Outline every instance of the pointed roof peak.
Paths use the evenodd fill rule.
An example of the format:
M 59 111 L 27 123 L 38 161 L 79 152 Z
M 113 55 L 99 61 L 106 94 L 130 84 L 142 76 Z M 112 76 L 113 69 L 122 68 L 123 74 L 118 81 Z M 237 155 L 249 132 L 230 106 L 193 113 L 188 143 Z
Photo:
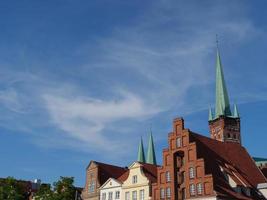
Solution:
M 146 162 L 145 159 L 144 149 L 143 145 L 143 141 L 142 136 L 141 137 L 138 149 L 138 154 L 137 161 L 140 162 Z
M 211 106 L 209 108 L 209 117 L 208 121 L 212 121 L 213 119 L 213 112 Z
M 234 104 L 234 110 L 233 117 L 237 118 L 241 118 L 240 117 L 237 106 L 238 105 Z
M 218 40 L 216 40 L 217 46 L 216 65 L 216 99 L 215 116 L 216 118 L 222 115 L 231 116 L 231 111 L 230 107 L 229 98 L 228 94 L 224 77 L 223 69 L 221 61 L 220 54 L 218 46 Z
M 157 164 L 156 160 L 156 156 L 155 151 L 153 138 L 152 131 L 150 128 L 150 132 L 149 141 L 147 155 L 146 163 L 152 164 L 156 165 Z

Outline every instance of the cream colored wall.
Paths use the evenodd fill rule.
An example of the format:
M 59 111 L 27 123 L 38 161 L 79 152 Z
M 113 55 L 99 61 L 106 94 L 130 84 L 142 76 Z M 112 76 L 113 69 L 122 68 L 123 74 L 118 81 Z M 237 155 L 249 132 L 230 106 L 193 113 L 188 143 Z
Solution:
M 125 195 L 127 191 L 128 192 L 130 193 L 130 200 L 132 200 L 132 193 L 133 191 L 137 191 L 137 200 L 140 200 L 140 190 L 144 190 L 144 194 L 145 200 L 150 200 L 151 198 L 149 195 L 150 190 L 149 189 L 149 181 L 141 169 L 141 165 L 139 163 L 135 163 L 129 168 L 130 170 L 129 175 L 122 185 L 122 199 L 126 199 Z M 137 175 L 137 183 L 133 184 L 132 181 L 132 177 L 135 175 Z

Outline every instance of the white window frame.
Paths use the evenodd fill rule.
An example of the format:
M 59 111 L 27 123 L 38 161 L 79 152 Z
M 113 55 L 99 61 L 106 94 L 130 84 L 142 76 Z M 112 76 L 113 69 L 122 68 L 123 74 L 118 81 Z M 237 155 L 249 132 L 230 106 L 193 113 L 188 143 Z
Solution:
M 203 184 L 201 183 L 197 183 L 197 194 L 202 194 L 203 192 Z
M 106 192 L 102 193 L 102 199 L 101 197 L 102 200 L 106 200 L 106 193 L 104 193 Z
M 190 184 L 189 187 L 190 196 L 195 196 L 196 194 L 196 189 L 194 184 Z
M 171 188 L 169 187 L 167 188 L 166 189 L 166 196 L 168 199 L 171 198 Z
M 144 200 L 145 198 L 145 193 L 144 189 L 143 189 L 139 191 L 139 198 L 140 200 Z
M 195 178 L 195 169 L 192 167 L 190 167 L 189 170 L 189 178 L 191 179 Z
M 113 198 L 113 192 L 108 192 L 108 200 L 112 200 Z
M 166 182 L 171 182 L 171 176 L 169 171 L 167 171 L 166 174 Z
M 125 200 L 130 200 L 130 192 L 125 192 Z
M 176 138 L 176 147 L 178 148 L 182 146 L 182 142 L 181 137 L 177 137 L 179 138 Z
M 133 184 L 137 183 L 137 175 L 134 175 L 132 178 L 132 182 Z
M 162 188 L 160 190 L 160 199 L 164 199 L 165 197 L 165 190 L 166 189 Z
M 137 191 L 132 191 L 132 200 L 137 200 Z
M 116 191 L 115 194 L 115 199 L 120 199 L 120 191 Z

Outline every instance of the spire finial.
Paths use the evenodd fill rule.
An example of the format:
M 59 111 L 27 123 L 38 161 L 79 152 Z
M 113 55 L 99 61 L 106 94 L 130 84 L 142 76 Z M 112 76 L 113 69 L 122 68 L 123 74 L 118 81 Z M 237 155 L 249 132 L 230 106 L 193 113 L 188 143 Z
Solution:
M 142 135 L 141 138 L 139 145 L 138 152 L 138 156 L 137 160 L 138 162 L 142 162 L 145 163 L 145 157 L 143 144 Z
M 218 50 L 219 46 L 218 34 L 216 34 L 216 43 L 217 48 Z
M 146 163 L 152 164 L 156 165 L 156 163 L 157 165 L 155 152 L 153 139 L 152 133 L 152 131 L 150 128 L 150 134 L 148 147 L 147 156 Z
M 208 121 L 212 121 L 213 119 L 213 114 L 211 106 L 209 108 L 209 116 Z

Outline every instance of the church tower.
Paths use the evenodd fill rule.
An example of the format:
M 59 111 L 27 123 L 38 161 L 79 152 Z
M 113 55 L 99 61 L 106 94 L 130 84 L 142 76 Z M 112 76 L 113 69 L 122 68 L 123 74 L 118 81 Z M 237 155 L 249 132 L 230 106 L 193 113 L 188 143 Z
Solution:
M 217 45 L 216 68 L 216 98 L 215 113 L 212 108 L 209 108 L 209 126 L 210 130 L 211 138 L 224 142 L 236 142 L 241 144 L 240 123 L 240 119 L 237 107 L 238 106 L 234 105 L 233 114 L 230 106 L 229 98 L 224 77 L 223 69 L 220 56 L 219 50 Z

